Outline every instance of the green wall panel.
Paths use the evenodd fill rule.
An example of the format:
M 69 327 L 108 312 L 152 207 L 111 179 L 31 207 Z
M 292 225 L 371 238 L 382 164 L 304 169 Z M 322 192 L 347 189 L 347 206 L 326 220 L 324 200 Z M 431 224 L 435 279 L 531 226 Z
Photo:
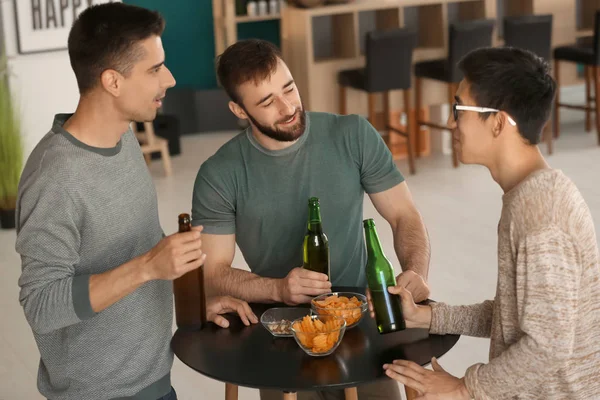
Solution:
M 166 54 L 167 64 L 177 81 L 177 87 L 185 87 L 197 89 L 213 89 L 217 87 L 216 78 L 214 70 L 214 40 L 212 10 L 212 0 L 123 0 L 124 3 L 132 4 L 159 11 L 166 20 L 166 28 L 162 39 Z M 279 46 L 279 21 L 267 21 L 238 24 L 238 39 L 259 38 L 271 41 Z

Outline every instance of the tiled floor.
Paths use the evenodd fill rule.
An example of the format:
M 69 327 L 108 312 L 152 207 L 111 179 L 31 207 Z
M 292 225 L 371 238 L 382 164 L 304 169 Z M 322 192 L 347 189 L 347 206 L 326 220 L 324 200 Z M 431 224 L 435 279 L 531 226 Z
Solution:
M 501 192 L 484 168 L 472 166 L 463 166 L 453 170 L 449 157 L 438 155 L 418 160 L 418 175 L 407 178 L 417 205 L 424 216 L 431 239 L 432 249 L 430 280 L 433 298 L 455 304 L 475 303 L 493 297 L 496 280 L 496 228 L 501 206 Z M 36 387 L 38 352 L 18 301 L 17 281 L 20 271 L 20 260 L 14 249 L 15 235 L 13 231 L 0 231 L 0 400 L 30 400 L 41 399 Z M 199 165 L 233 134 L 220 133 L 185 137 L 182 142 L 184 154 L 173 159 L 174 177 L 162 178 L 162 167 L 157 160 L 151 166 L 159 198 L 160 216 L 165 232 L 173 232 L 176 228 L 176 215 L 190 209 L 192 187 Z M 555 147 L 555 154 L 549 158 L 550 165 L 561 169 L 573 179 L 583 193 L 595 218 L 596 226 L 600 228 L 600 187 L 597 175 L 600 170 L 600 147 L 596 146 L 595 133 L 587 134 L 583 132 L 583 114 L 563 112 L 563 134 Z M 173 371 L 174 384 L 182 400 L 224 398 L 224 385 L 199 375 L 176 360 Z M 469 365 L 487 360 L 488 340 L 463 337 L 451 351 L 441 359 L 442 366 L 455 375 L 461 376 Z M 390 232 L 367 199 L 364 210 L 365 217 L 374 217 L 379 223 L 380 233 L 387 255 L 394 255 Z M 258 391 L 241 388 L 239 398 L 245 400 L 258 399 Z M 244 261 L 238 251 L 233 265 L 244 269 Z M 398 163 L 402 171 L 407 171 L 406 163 L 402 161 Z

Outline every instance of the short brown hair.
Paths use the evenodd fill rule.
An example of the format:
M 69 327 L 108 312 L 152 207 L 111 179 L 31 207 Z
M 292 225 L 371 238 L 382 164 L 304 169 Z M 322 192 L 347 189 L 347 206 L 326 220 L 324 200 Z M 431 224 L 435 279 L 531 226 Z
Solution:
M 238 86 L 251 80 L 258 84 L 261 81 L 269 77 L 277 68 L 278 60 L 282 58 L 280 50 L 273 44 L 267 41 L 255 39 L 249 39 L 236 42 L 224 51 L 217 59 L 217 74 L 219 82 L 231 99 L 233 101 L 241 105 L 241 100 L 238 95 L 236 90 Z
M 101 75 L 106 69 L 113 69 L 126 76 L 131 70 L 135 62 L 142 58 L 144 54 L 138 43 L 155 35 L 160 36 L 164 30 L 165 22 L 161 15 L 157 12 L 140 7 L 115 2 L 92 6 L 83 11 L 71 27 L 68 40 L 68 50 L 71 64 L 76 77 L 80 93 L 83 94 L 96 86 Z

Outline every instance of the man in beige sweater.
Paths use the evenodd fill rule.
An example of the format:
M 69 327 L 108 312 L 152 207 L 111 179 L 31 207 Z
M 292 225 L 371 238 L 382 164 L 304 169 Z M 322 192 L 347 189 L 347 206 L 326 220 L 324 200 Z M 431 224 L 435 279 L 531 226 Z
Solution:
M 550 114 L 556 87 L 545 62 L 531 53 L 509 48 L 489 48 L 475 51 L 465 57 L 459 64 L 465 76 L 458 89 L 449 122 L 462 163 L 484 165 L 503 190 L 503 207 L 498 229 L 498 278 L 495 299 L 471 306 L 453 306 L 436 302 L 429 306 L 416 306 L 409 292 L 399 287 L 389 289 L 391 293 L 400 294 L 408 327 L 428 328 L 433 334 L 457 334 L 491 338 L 490 363 L 472 365 L 463 379 L 459 379 L 446 372 L 432 359 L 433 372 L 401 359 L 384 367 L 388 376 L 420 392 L 424 399 L 540 399 L 548 400 L 600 399 L 600 340 L 596 337 L 600 331 L 600 272 L 597 240 L 590 211 L 577 188 L 561 171 L 550 168 L 536 145 Z

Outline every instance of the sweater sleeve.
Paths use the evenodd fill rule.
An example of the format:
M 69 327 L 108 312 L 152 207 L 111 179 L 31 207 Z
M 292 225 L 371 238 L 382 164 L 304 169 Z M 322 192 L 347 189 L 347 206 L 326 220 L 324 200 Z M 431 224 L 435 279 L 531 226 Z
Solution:
M 508 399 L 542 384 L 547 377 L 556 372 L 573 353 L 577 315 L 578 297 L 582 267 L 575 242 L 569 235 L 554 227 L 550 227 L 529 235 L 518 244 L 517 263 L 517 302 L 520 306 L 519 315 L 520 327 L 524 335 L 504 352 L 486 364 L 476 364 L 468 369 L 465 378 L 466 385 L 473 397 L 477 399 Z
M 454 334 L 485 338 L 489 338 L 491 334 L 492 319 L 493 311 L 493 301 L 489 300 L 482 303 L 465 306 L 451 306 L 444 303 L 432 303 L 432 317 L 430 333 L 443 335 L 446 334 Z
M 76 221 L 77 215 L 73 202 L 62 186 L 49 180 L 28 187 L 20 197 L 18 203 L 18 229 L 16 249 L 21 256 L 22 272 L 19 279 L 20 293 L 19 299 L 27 320 L 35 333 L 45 334 L 67 326 L 75 324 L 94 315 L 89 296 L 89 275 L 75 275 L 75 267 L 79 262 L 79 252 L 80 237 Z

